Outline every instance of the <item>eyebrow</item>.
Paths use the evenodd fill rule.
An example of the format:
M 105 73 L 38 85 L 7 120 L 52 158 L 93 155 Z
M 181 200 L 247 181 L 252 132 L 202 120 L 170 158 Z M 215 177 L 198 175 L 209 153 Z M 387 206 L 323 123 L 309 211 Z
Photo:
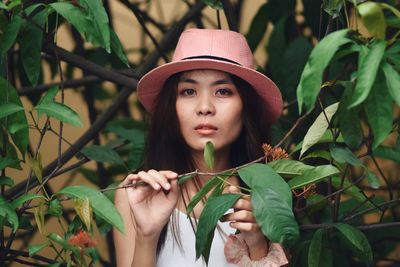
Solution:
M 229 80 L 223 79 L 215 81 L 211 84 L 214 85 L 229 84 L 233 84 L 233 82 Z M 196 80 L 188 78 L 184 78 L 186 79 L 179 80 L 179 82 L 183 82 L 187 83 L 198 84 L 198 82 Z

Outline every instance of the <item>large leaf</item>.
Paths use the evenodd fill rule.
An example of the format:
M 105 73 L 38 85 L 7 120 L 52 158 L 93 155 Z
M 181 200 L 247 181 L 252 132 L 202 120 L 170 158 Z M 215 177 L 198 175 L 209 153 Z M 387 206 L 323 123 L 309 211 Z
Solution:
M 14 164 L 19 162 L 19 160 L 13 158 L 5 157 L 1 157 L 0 155 L 0 170 L 2 170 L 13 165 L 14 165 Z
M 187 206 L 187 215 L 190 216 L 190 214 L 193 210 L 194 208 L 199 202 L 201 200 L 214 188 L 222 184 L 222 182 L 221 178 L 217 177 L 213 177 L 207 181 L 202 187 L 193 197 Z
M 287 183 L 268 165 L 259 163 L 255 163 L 245 167 L 238 170 L 238 172 L 242 180 L 251 188 L 256 186 L 269 188 L 277 193 L 281 198 L 281 200 L 284 200 L 288 206 L 292 206 L 292 196 L 291 191 Z
M 372 203 L 368 201 L 366 203 L 366 196 L 363 194 L 361 189 L 356 185 L 352 185 L 352 183 L 346 179 L 343 182 L 343 188 L 348 188 L 343 193 L 352 197 L 360 203 L 364 203 L 364 204 L 367 208 L 371 208 L 375 207 Z M 342 183 L 341 178 L 337 176 L 333 176 L 331 179 L 332 185 L 337 190 L 341 189 L 341 185 Z
M 381 67 L 385 76 L 386 80 L 386 84 L 388 89 L 388 91 L 394 101 L 400 106 L 400 75 L 398 71 L 396 71 L 394 67 L 385 61 L 383 61 L 381 65 Z
M 373 256 L 371 247 L 366 237 L 362 232 L 355 228 L 347 224 L 339 223 L 334 224 L 336 229 L 338 229 L 345 242 L 354 253 L 363 261 L 368 264 L 373 262 Z
M 331 165 L 322 165 L 306 171 L 301 175 L 294 178 L 289 181 L 288 184 L 292 190 L 306 186 L 306 185 L 316 183 L 326 178 L 339 173 L 341 172 L 335 167 Z
M 364 25 L 367 29 L 370 34 L 375 37 L 383 40 L 385 39 L 386 27 L 385 17 L 382 9 L 379 3 L 369 1 L 361 4 L 356 7 L 361 16 Z
M 16 40 L 18 34 L 20 30 L 23 20 L 21 17 L 16 15 L 12 19 L 7 25 L 1 39 L 0 46 L 0 54 L 1 60 L 6 53 L 12 46 Z
M 16 104 L 12 103 L 7 103 L 3 104 L 0 104 L 0 119 L 6 117 L 19 111 L 25 110 L 24 109 L 24 108 Z
M 325 267 L 327 262 L 323 262 L 324 257 L 323 256 L 323 238 L 325 233 L 325 229 L 318 229 L 314 234 L 312 238 L 308 252 L 308 267 Z
M 246 38 L 250 47 L 251 51 L 255 51 L 258 45 L 262 39 L 266 32 L 269 20 L 269 12 L 268 5 L 270 1 L 268 3 L 264 3 L 259 9 L 256 14 L 253 18 L 249 29 L 247 35 L 246 33 Z
M 392 129 L 392 119 L 393 107 L 390 95 L 388 94 L 387 89 L 383 80 L 383 75 L 380 74 L 377 79 L 365 103 L 365 110 L 368 122 L 372 131 L 374 138 L 372 146 L 373 150 L 388 136 Z
M 223 195 L 215 197 L 209 199 L 204 207 L 199 219 L 197 227 L 196 236 L 196 258 L 199 258 L 202 254 L 205 258 L 206 262 L 208 262 L 209 251 L 206 251 L 207 245 L 210 239 L 212 240 L 216 226 L 219 220 L 233 205 L 242 195 L 236 194 L 223 194 Z
M 57 94 L 59 89 L 58 86 L 52 86 L 42 97 L 37 104 L 38 105 L 42 104 L 43 103 L 53 103 L 55 98 Z M 42 111 L 38 111 L 38 115 L 39 119 L 41 117 L 43 112 Z
M 18 217 L 11 204 L 6 201 L 1 195 L 0 198 L 0 214 L 6 214 L 6 220 L 12 225 L 13 231 L 14 233 L 18 229 L 19 223 Z
M 313 108 L 317 97 L 319 93 L 322 82 L 322 75 L 324 71 L 340 46 L 341 46 L 352 41 L 347 38 L 348 29 L 336 31 L 324 37 L 321 41 L 312 51 L 308 61 L 302 73 L 300 82 L 297 88 L 297 97 L 300 114 L 304 105 L 307 112 L 310 112 Z
M 341 133 L 346 144 L 350 147 L 355 149 L 359 147 L 362 141 L 363 135 L 361 127 L 359 112 L 360 110 L 359 106 L 349 110 L 347 108 L 350 104 L 351 98 L 354 88 L 354 82 L 340 82 L 341 85 L 345 87 L 344 93 L 341 98 L 337 113 L 338 120 Z
M 86 41 L 90 42 L 94 45 L 102 46 L 102 40 L 97 31 L 93 29 L 92 22 L 86 10 L 80 7 L 75 6 L 69 2 L 57 2 L 49 5 L 59 14 L 63 17 L 80 32 L 84 36 Z
M 359 64 L 358 69 L 357 80 L 353 96 L 349 108 L 351 108 L 363 103 L 368 96 L 374 83 L 379 67 L 379 66 L 384 54 L 386 46 L 386 42 L 384 41 L 376 40 L 371 44 L 369 49 L 364 48 L 360 50 L 359 59 Z
M 31 200 L 39 198 L 43 199 L 47 199 L 42 195 L 36 194 L 31 194 L 30 193 L 22 195 L 16 199 L 12 201 L 11 206 L 15 209 L 21 206 L 26 202 Z
M 290 178 L 294 176 L 300 175 L 306 171 L 314 168 L 313 166 L 307 165 L 299 161 L 293 160 L 284 159 L 280 160 L 273 161 L 267 164 L 268 165 L 275 171 L 275 172 L 284 177 L 288 177 Z
M 17 146 L 20 151 L 22 155 L 24 155 L 29 141 L 29 130 L 27 120 L 24 111 L 20 111 L 8 116 L 6 120 L 0 120 L 0 124 L 4 126 L 9 132 L 15 145 Z M 6 80 L 0 77 L 0 104 L 12 103 L 22 107 L 23 106 L 17 92 L 13 86 Z
M 374 156 L 387 159 L 400 163 L 400 150 L 398 149 L 385 146 L 378 146 L 375 150 L 374 148 L 372 152 Z
M 330 150 L 330 152 L 332 156 L 337 162 L 342 163 L 348 163 L 354 166 L 363 166 L 363 165 L 362 161 L 355 156 L 351 150 L 346 147 L 331 147 Z
M 53 117 L 62 122 L 70 124 L 74 126 L 78 126 L 82 127 L 83 125 L 81 120 L 78 114 L 73 110 L 69 107 L 61 103 L 53 102 L 51 102 L 47 103 L 42 103 L 34 108 L 39 112 L 46 113 L 49 117 Z
M 308 130 L 304 138 L 301 151 L 300 153 L 300 157 L 311 147 L 317 143 L 321 139 L 328 127 L 333 116 L 336 112 L 338 108 L 339 103 L 335 103 L 331 105 L 324 109 L 324 111 L 320 113 L 314 122 Z
M 78 198 L 82 200 L 88 198 L 91 206 L 95 214 L 103 219 L 107 222 L 111 224 L 124 234 L 124 224 L 122 220 L 121 216 L 118 211 L 110 200 L 104 195 L 100 192 L 94 189 L 88 187 L 82 186 L 70 186 L 64 188 L 60 190 L 57 194 L 63 194 L 72 197 Z
M 260 227 L 264 235 L 273 242 L 277 242 L 282 244 L 286 247 L 293 245 L 297 240 L 299 236 L 299 229 L 291 207 L 284 201 L 282 201 L 282 196 L 270 188 L 256 186 L 251 189 L 251 201 L 253 208 L 253 213 L 256 219 L 257 223 Z
M 115 32 L 110 28 L 110 46 L 111 50 L 121 61 L 123 63 L 128 67 L 129 67 L 129 62 L 127 57 L 124 51 L 123 47 L 119 38 Z
M 25 27 L 21 31 L 19 35 L 19 41 L 22 63 L 26 74 L 32 86 L 36 86 L 38 81 L 41 69 L 41 51 L 43 35 L 42 29 L 39 27 L 43 27 L 47 19 L 48 11 L 45 9 L 35 15 L 33 19 L 33 23 L 27 23 Z
M 104 162 L 115 163 L 120 165 L 125 166 L 125 164 L 116 151 L 109 147 L 105 146 L 104 146 L 93 145 L 86 147 L 80 151 L 85 155 L 85 156 L 92 160 L 94 160 L 98 162 Z
M 0 176 L 0 186 L 5 186 L 3 185 L 9 186 L 10 186 L 10 187 L 14 185 L 14 180 L 11 178 L 7 176 Z
M 80 4 L 84 6 L 90 16 L 91 22 L 92 31 L 96 31 L 98 37 L 102 47 L 109 53 L 111 52 L 110 47 L 110 33 L 109 22 L 107 14 L 104 8 L 101 0 L 80 0 Z

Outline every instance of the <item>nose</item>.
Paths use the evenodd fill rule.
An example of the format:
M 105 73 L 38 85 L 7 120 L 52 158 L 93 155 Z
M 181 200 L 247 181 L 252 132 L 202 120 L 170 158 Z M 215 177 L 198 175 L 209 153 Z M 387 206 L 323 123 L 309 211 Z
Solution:
M 209 94 L 205 93 L 206 94 L 201 94 L 198 99 L 197 108 L 196 106 L 197 112 L 195 112 L 199 115 L 214 115 L 216 110 L 215 109 L 215 108 L 212 97 Z

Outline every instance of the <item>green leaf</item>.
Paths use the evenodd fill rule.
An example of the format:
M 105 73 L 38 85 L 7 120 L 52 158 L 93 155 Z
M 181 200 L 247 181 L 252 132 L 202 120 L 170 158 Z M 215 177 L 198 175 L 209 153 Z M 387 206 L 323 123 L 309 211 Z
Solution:
M 80 4 L 85 7 L 88 13 L 91 20 L 91 27 L 93 28 L 90 30 L 98 33 L 96 34 L 99 38 L 102 47 L 109 53 L 111 52 L 110 47 L 110 30 L 108 17 L 101 0 L 80 0 Z
M 330 152 L 332 156 L 337 162 L 342 163 L 346 163 L 351 164 L 351 165 L 360 167 L 364 165 L 363 164 L 362 161 L 355 156 L 351 150 L 346 147 L 331 147 L 330 150 Z
M 267 2 L 262 5 L 258 10 L 256 14 L 253 18 L 250 27 L 246 36 L 250 49 L 254 52 L 261 41 L 266 32 L 269 20 L 269 10 L 268 6 L 269 2 Z
M 375 81 L 378 72 L 379 66 L 384 54 L 386 46 L 386 41 L 375 40 L 371 45 L 368 50 L 365 46 L 360 51 L 359 58 L 359 62 L 356 86 L 352 97 L 350 106 L 347 108 L 352 108 L 364 102 L 370 93 L 372 87 Z
M 375 189 L 379 189 L 380 185 L 379 179 L 375 173 L 367 169 L 366 168 L 368 182 L 371 188 Z
M 12 103 L 8 103 L 4 104 L 0 104 L 0 119 L 6 117 L 19 111 L 25 110 L 24 109 L 24 108 L 16 104 Z
M 111 148 L 106 146 L 92 145 L 81 150 L 82 155 L 83 154 L 90 159 L 99 162 L 106 162 L 118 164 L 124 166 L 125 166 L 125 164 L 116 151 Z
M 209 6 L 214 9 L 220 10 L 224 8 L 223 7 L 221 0 L 202 0 L 203 3 Z
M 209 169 L 213 169 L 214 165 L 214 146 L 212 142 L 208 141 L 205 146 L 204 151 L 204 156 L 203 154 L 204 160 Z
M 342 237 L 345 242 L 349 247 L 360 259 L 366 263 L 372 263 L 373 259 L 372 249 L 366 237 L 362 232 L 355 228 L 347 224 L 337 223 L 333 226 L 340 232 Z
M 323 248 L 323 240 L 325 229 L 318 229 L 314 234 L 312 238 L 308 252 L 308 267 L 326 267 L 325 263 L 321 262 L 323 258 L 322 256 Z
M 304 104 L 307 112 L 310 112 L 313 108 L 321 87 L 322 79 L 322 75 L 324 71 L 340 46 L 341 46 L 352 41 L 346 37 L 348 33 L 348 29 L 345 29 L 336 31 L 324 37 L 321 41 L 312 51 L 308 61 L 302 73 L 299 84 L 297 88 L 297 97 L 299 109 L 299 113 L 302 113 L 302 108 Z
M 62 194 L 78 198 L 82 200 L 88 198 L 91 206 L 95 214 L 114 226 L 121 232 L 124 233 L 124 224 L 122 220 L 121 216 L 118 211 L 113 204 L 108 198 L 98 191 L 94 189 L 88 187 L 82 186 L 71 186 L 63 188 L 56 194 Z
M 384 40 L 385 39 L 386 27 L 385 17 L 382 9 L 379 3 L 373 2 L 366 2 L 357 6 L 357 9 L 362 19 L 364 25 L 367 29 L 370 34 L 376 38 Z
M 53 117 L 62 122 L 70 124 L 74 126 L 78 126 L 82 127 L 84 125 L 83 124 L 78 114 L 73 110 L 69 107 L 61 103 L 54 102 L 51 102 L 47 103 L 42 103 L 34 108 L 39 112 L 37 113 L 41 112 L 46 114 L 50 117 Z
M 8 116 L 7 119 L 0 120 L 0 124 L 4 126 L 9 132 L 14 143 L 18 148 L 24 157 L 29 140 L 29 130 L 27 121 L 26 116 L 24 111 L 20 111 L 15 113 Z M 19 106 L 23 106 L 17 92 L 13 86 L 6 80 L 0 77 L 0 104 L 13 103 Z
M 3 213 L 6 215 L 6 220 L 12 225 L 13 231 L 15 233 L 19 226 L 19 222 L 18 217 L 11 204 L 5 199 L 1 196 L 0 197 L 0 214 Z
M 186 210 L 187 212 L 188 217 L 189 217 L 194 208 L 198 203 L 200 201 L 210 192 L 213 188 L 222 184 L 221 178 L 215 177 L 213 177 L 207 181 L 202 187 L 193 197 L 187 206 Z
M 90 42 L 96 46 L 103 46 L 102 40 L 97 31 L 93 30 L 92 22 L 86 10 L 80 7 L 75 6 L 69 2 L 57 2 L 49 5 L 59 14 L 63 17 L 80 32 L 84 36 L 86 41 Z
M 362 195 L 362 190 L 355 185 L 352 185 L 352 183 L 346 179 L 345 179 L 343 183 L 343 188 L 349 188 L 344 191 L 344 194 L 346 194 L 352 197 L 360 203 L 365 203 L 364 206 L 365 204 L 368 208 L 372 208 L 375 207 L 372 203 L 368 202 L 364 202 L 366 201 L 366 197 L 363 193 Z M 341 178 L 337 176 L 333 176 L 331 179 L 332 185 L 335 189 L 339 190 L 341 187 Z
M 6 185 L 9 186 L 13 186 L 14 184 L 14 180 L 12 178 L 5 176 L 0 176 L 0 186 Z
M 289 181 L 288 184 L 292 190 L 295 189 L 306 186 L 306 185 L 316 183 L 326 178 L 339 173 L 341 172 L 335 167 L 331 165 L 322 165 L 306 171 L 301 175 L 294 178 Z
M 12 46 L 15 42 L 18 34 L 20 30 L 22 24 L 24 20 L 19 16 L 15 15 L 12 19 L 7 25 L 3 34 L 1 39 L 0 46 L 0 54 L 1 60 L 6 53 Z
M 196 259 L 198 259 L 201 255 L 205 256 L 206 264 L 208 261 L 208 251 L 206 251 L 206 246 L 208 239 L 212 240 L 216 226 L 219 220 L 234 204 L 242 195 L 236 194 L 223 194 L 223 195 L 215 197 L 209 199 L 205 205 L 201 214 L 199 220 L 197 227 L 196 236 Z
M 39 105 L 43 103 L 50 103 L 54 102 L 54 98 L 55 98 L 57 94 L 59 89 L 58 85 L 52 85 L 42 97 L 39 101 L 37 105 Z
M 125 53 L 122 45 L 120 40 L 115 32 L 110 28 L 109 30 L 110 32 L 110 46 L 111 50 L 121 61 L 127 67 L 129 67 L 129 61 Z
M 21 57 L 23 66 L 27 76 L 32 86 L 36 86 L 38 81 L 41 69 L 41 54 L 43 34 L 42 30 L 38 27 L 43 27 L 47 19 L 48 14 L 46 9 L 40 12 L 32 19 L 34 23 L 27 23 L 25 27 L 21 31 L 19 35 L 19 41 Z
M 188 174 L 190 175 L 186 175 L 179 177 L 178 182 L 179 185 L 182 184 L 196 176 L 195 174 Z
M 299 236 L 299 229 L 291 207 L 284 201 L 282 201 L 282 196 L 270 188 L 256 186 L 251 189 L 251 201 L 253 208 L 253 213 L 259 226 L 264 235 L 268 237 L 272 242 L 276 242 L 288 247 L 294 244 L 297 240 Z
M 300 157 L 311 147 L 317 143 L 321 139 L 328 127 L 333 116 L 336 112 L 338 108 L 339 103 L 338 102 L 331 105 L 324 109 L 324 111 L 320 113 L 314 122 L 310 127 L 307 132 L 304 138 L 301 151 L 300 153 Z
M 383 80 L 383 76 L 380 72 L 370 94 L 367 99 L 365 103 L 365 111 L 368 122 L 373 134 L 374 139 L 372 146 L 373 149 L 377 148 L 382 142 L 390 133 L 392 129 L 392 119 L 393 107 L 390 95 L 388 93 L 385 84 Z
M 290 206 L 292 205 L 292 194 L 290 189 L 287 183 L 269 166 L 265 164 L 255 163 L 240 169 L 239 168 L 238 172 L 242 180 L 251 188 L 256 186 L 269 188 L 276 192 L 287 205 Z
M 7 4 L 6 6 L 3 2 L 0 2 L 0 9 L 3 9 L 8 10 Z
M 35 194 L 28 193 L 20 196 L 14 200 L 12 201 L 11 206 L 14 208 L 12 209 L 17 209 L 17 208 L 22 206 L 25 202 L 35 199 L 41 198 L 42 199 L 46 199 L 43 195 Z
M 379 146 L 375 149 L 373 149 L 372 154 L 376 157 L 384 158 L 387 159 L 400 163 L 400 150 L 398 149 L 385 146 Z
M 392 98 L 396 103 L 396 104 L 400 106 L 400 76 L 399 72 L 396 71 L 395 68 L 384 60 L 381 65 L 381 67 L 386 79 L 386 83 L 388 90 L 388 91 Z
M 299 161 L 294 160 L 282 159 L 283 160 L 278 160 L 270 162 L 267 165 L 271 167 L 275 172 L 284 177 L 288 177 L 290 178 L 294 176 L 300 175 L 306 171 L 314 168 L 313 166 L 307 165 Z
M 20 160 L 6 157 L 1 157 L 0 155 L 0 170 L 2 170 L 8 167 L 9 167 L 14 164 L 20 162 L 18 161 Z
M 352 109 L 347 109 L 351 102 L 351 97 L 353 93 L 354 87 L 354 82 L 344 82 L 339 82 L 345 89 L 343 94 L 341 98 L 337 113 L 338 120 L 341 133 L 346 144 L 350 147 L 355 149 L 359 147 L 362 141 L 363 135 L 361 127 L 359 112 L 361 107 L 356 107 Z
M 28 248 L 29 256 L 31 257 L 35 255 L 39 252 L 44 248 L 48 246 L 48 244 L 37 244 L 33 245 L 29 245 Z

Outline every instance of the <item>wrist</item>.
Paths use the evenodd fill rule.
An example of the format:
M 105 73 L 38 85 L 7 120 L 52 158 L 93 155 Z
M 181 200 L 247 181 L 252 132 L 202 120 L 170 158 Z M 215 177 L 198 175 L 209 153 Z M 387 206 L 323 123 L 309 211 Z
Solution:
M 268 248 L 268 243 L 264 238 L 263 242 L 260 242 L 251 246 L 248 246 L 249 250 L 249 256 L 251 260 L 258 260 L 264 258 L 266 255 L 267 257 L 269 246 Z

